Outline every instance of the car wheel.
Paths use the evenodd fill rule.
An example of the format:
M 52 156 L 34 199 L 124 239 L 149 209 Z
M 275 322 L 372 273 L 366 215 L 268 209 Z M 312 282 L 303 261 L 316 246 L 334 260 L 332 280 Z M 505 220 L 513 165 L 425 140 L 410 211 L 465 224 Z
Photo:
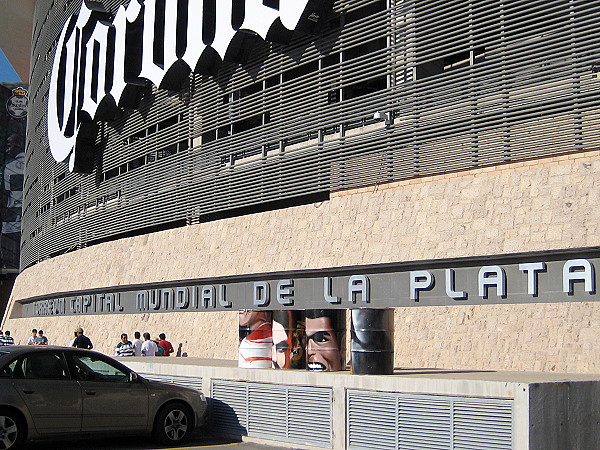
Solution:
M 154 429 L 154 434 L 157 440 L 166 445 L 176 444 L 182 442 L 189 437 L 192 431 L 193 425 L 192 415 L 188 407 L 180 403 L 173 403 L 161 409 L 156 417 Z
M 25 438 L 25 425 L 22 419 L 18 415 L 11 411 L 0 409 L 0 450 L 14 450 L 22 448 Z

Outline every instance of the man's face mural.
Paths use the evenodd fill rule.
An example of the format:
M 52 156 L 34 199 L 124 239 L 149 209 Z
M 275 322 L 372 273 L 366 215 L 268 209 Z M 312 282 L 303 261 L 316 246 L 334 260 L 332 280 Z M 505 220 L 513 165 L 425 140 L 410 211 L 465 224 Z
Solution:
M 297 311 L 275 311 L 273 314 L 273 325 L 272 329 L 273 335 L 273 344 L 272 353 L 273 367 L 283 369 L 301 369 L 305 367 L 304 336 L 304 323 L 299 320 L 301 314 Z
M 306 347 L 307 359 L 307 369 L 314 371 L 338 371 L 342 370 L 342 358 L 340 344 L 334 324 L 337 323 L 332 319 L 341 311 L 325 310 L 310 310 L 306 312 L 306 335 L 307 343 Z

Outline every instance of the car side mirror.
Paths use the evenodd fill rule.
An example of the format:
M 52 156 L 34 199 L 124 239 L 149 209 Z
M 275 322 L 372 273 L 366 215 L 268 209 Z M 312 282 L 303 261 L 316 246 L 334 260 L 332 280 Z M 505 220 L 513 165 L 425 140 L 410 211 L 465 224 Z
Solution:
M 130 372 L 129 377 L 129 381 L 132 382 L 137 382 L 139 379 L 138 374 L 135 372 Z

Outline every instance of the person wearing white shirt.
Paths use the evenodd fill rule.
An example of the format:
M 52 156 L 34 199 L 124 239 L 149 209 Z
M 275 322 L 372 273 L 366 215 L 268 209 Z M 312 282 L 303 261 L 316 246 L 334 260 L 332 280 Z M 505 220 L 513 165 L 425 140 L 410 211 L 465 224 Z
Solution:
M 68 347 L 73 347 L 74 342 L 77 337 L 77 333 L 75 330 L 74 335 L 74 336 L 70 341 L 68 345 Z
M 33 329 L 32 331 L 32 335 L 30 336 L 29 337 L 27 341 L 27 345 L 35 345 L 35 340 L 37 336 L 37 329 Z
M 143 333 L 144 341 L 142 345 L 142 356 L 155 356 L 158 351 L 158 347 L 156 343 L 150 339 L 150 334 L 147 332 Z
M 139 331 L 136 331 L 134 334 L 135 339 L 133 343 L 134 352 L 134 356 L 142 356 L 142 346 L 144 341 L 140 340 L 141 335 Z

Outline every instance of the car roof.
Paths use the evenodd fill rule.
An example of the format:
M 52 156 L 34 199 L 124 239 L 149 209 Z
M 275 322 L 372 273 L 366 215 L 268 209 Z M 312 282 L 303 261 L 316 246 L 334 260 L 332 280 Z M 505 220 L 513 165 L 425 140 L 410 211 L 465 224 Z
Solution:
M 129 372 L 133 370 L 121 362 L 105 354 L 91 350 L 71 347 L 67 346 L 45 345 L 12 345 L 10 346 L 6 346 L 0 347 L 0 365 L 4 365 L 5 356 L 13 357 L 17 357 L 28 354 L 42 352 L 58 351 L 68 353 L 80 353 L 85 352 L 99 357 L 99 359 L 108 359 L 114 364 Z
M 34 352 L 60 351 L 65 352 L 84 351 L 88 351 L 94 353 L 101 354 L 99 353 L 88 350 L 65 346 L 49 345 L 12 345 L 0 347 L 0 356 L 7 354 L 13 356 L 18 356 L 22 354 Z

